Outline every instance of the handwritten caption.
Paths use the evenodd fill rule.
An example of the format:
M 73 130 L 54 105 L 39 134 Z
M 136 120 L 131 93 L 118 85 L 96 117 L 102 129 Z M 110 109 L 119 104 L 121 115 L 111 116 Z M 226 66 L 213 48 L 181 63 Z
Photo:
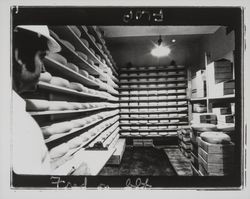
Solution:
M 164 20 L 164 16 L 163 11 L 164 10 L 160 9 L 156 11 L 142 10 L 134 10 L 136 11 L 131 10 L 127 12 L 123 15 L 123 20 L 126 24 L 127 23 L 135 21 L 139 21 L 146 20 L 149 22 L 162 22 Z

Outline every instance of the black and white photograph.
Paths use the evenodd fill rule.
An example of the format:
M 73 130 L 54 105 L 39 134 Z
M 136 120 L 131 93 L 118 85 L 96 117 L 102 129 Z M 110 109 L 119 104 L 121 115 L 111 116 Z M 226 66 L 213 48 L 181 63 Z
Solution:
M 10 162 L 9 169 L 10 189 L 15 190 L 65 190 L 73 188 L 91 190 L 107 189 L 120 190 L 167 190 L 171 189 L 240 191 L 244 188 L 246 176 L 246 127 L 244 115 L 244 79 L 244 48 L 245 44 L 244 7 L 238 6 L 184 7 L 158 6 L 154 7 L 88 6 L 27 6 L 13 5 L 9 7 L 10 23 L 10 104 Z

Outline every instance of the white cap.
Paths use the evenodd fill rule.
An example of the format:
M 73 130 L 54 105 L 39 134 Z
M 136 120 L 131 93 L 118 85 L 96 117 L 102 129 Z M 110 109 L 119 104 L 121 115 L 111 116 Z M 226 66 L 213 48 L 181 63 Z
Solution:
M 55 39 L 54 39 L 50 36 L 48 27 L 44 25 L 20 25 L 16 27 L 22 29 L 26 30 L 31 31 L 38 34 L 39 35 L 41 35 L 48 39 L 48 44 L 47 42 L 48 47 L 51 52 L 59 52 L 61 49 L 60 45 L 57 43 Z

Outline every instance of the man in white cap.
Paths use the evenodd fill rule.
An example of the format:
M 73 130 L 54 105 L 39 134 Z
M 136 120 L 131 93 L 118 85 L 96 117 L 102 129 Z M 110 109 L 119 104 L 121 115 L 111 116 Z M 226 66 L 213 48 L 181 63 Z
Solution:
M 50 174 L 50 159 L 47 147 L 45 144 L 42 132 L 35 120 L 26 112 L 26 103 L 19 95 L 28 91 L 35 91 L 40 75 L 44 68 L 43 63 L 43 59 L 48 51 L 57 52 L 61 50 L 60 46 L 49 34 L 48 26 L 18 26 L 14 28 L 13 37 L 13 65 L 12 69 L 13 75 L 13 99 L 12 128 L 13 132 L 12 147 L 13 151 L 12 155 L 13 171 L 17 174 Z

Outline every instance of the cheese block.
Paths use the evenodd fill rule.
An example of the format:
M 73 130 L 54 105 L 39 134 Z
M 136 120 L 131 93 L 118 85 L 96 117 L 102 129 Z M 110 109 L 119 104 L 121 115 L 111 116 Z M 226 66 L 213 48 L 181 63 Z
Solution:
M 49 109 L 49 101 L 45 100 L 35 99 L 26 99 L 26 110 L 29 111 L 45 111 Z
M 69 26 L 74 33 L 79 37 L 81 37 L 81 31 L 76 27 L 78 26 Z
M 67 63 L 66 66 L 72 70 L 76 72 L 79 72 L 79 70 L 78 66 L 74 65 L 76 64 L 71 63 Z
M 49 102 L 49 106 L 48 110 L 52 111 L 56 111 L 65 110 L 69 109 L 69 103 L 65 101 L 51 101 Z
M 82 38 L 80 38 L 80 39 L 85 46 L 89 48 L 89 43 L 86 39 Z
M 61 41 L 65 46 L 74 51 L 75 51 L 75 47 L 69 42 L 65 40 L 61 39 Z
M 80 51 L 76 51 L 77 54 L 83 59 L 87 61 L 88 58 L 87 55 Z
M 89 74 L 87 71 L 80 69 L 79 72 L 81 75 L 88 78 Z
M 82 84 L 75 82 L 70 82 L 69 87 L 70 89 L 75 90 L 81 92 L 87 90 L 83 88 L 85 88 Z
M 42 127 L 41 129 L 43 133 L 43 134 L 45 137 L 50 136 L 55 134 L 59 134 L 68 132 L 73 128 L 73 124 L 69 121 L 65 121 L 67 122 L 63 122 L 55 123 L 49 126 Z
M 52 59 L 64 65 L 68 64 L 67 63 L 67 59 L 61 55 L 57 53 L 52 53 L 50 52 L 47 56 Z
M 60 40 L 59 36 L 57 34 L 51 30 L 49 30 L 49 34 L 54 38 L 58 40 Z
M 226 134 L 221 132 L 210 131 L 208 132 L 204 132 L 200 134 L 201 139 L 205 141 L 206 142 L 213 144 L 225 144 L 230 143 L 231 139 L 229 138 L 231 137 Z
M 45 82 L 49 83 L 52 78 L 51 74 L 48 72 L 44 72 L 40 74 L 39 81 Z
M 64 143 L 62 144 L 61 144 L 53 148 L 49 151 L 50 158 L 53 159 L 61 157 L 66 154 L 69 150 L 70 149 L 68 145 L 69 144 Z
M 59 77 L 53 76 L 50 81 L 50 84 L 57 86 L 69 88 L 70 83 L 69 82 L 69 81 L 63 78 Z
M 78 147 L 82 144 L 82 140 L 80 136 L 78 136 L 68 141 L 67 143 L 70 149 L 73 149 Z
M 85 119 L 79 118 L 81 119 L 77 119 L 71 120 L 71 122 L 73 126 L 73 128 L 79 128 L 85 126 L 87 123 Z

